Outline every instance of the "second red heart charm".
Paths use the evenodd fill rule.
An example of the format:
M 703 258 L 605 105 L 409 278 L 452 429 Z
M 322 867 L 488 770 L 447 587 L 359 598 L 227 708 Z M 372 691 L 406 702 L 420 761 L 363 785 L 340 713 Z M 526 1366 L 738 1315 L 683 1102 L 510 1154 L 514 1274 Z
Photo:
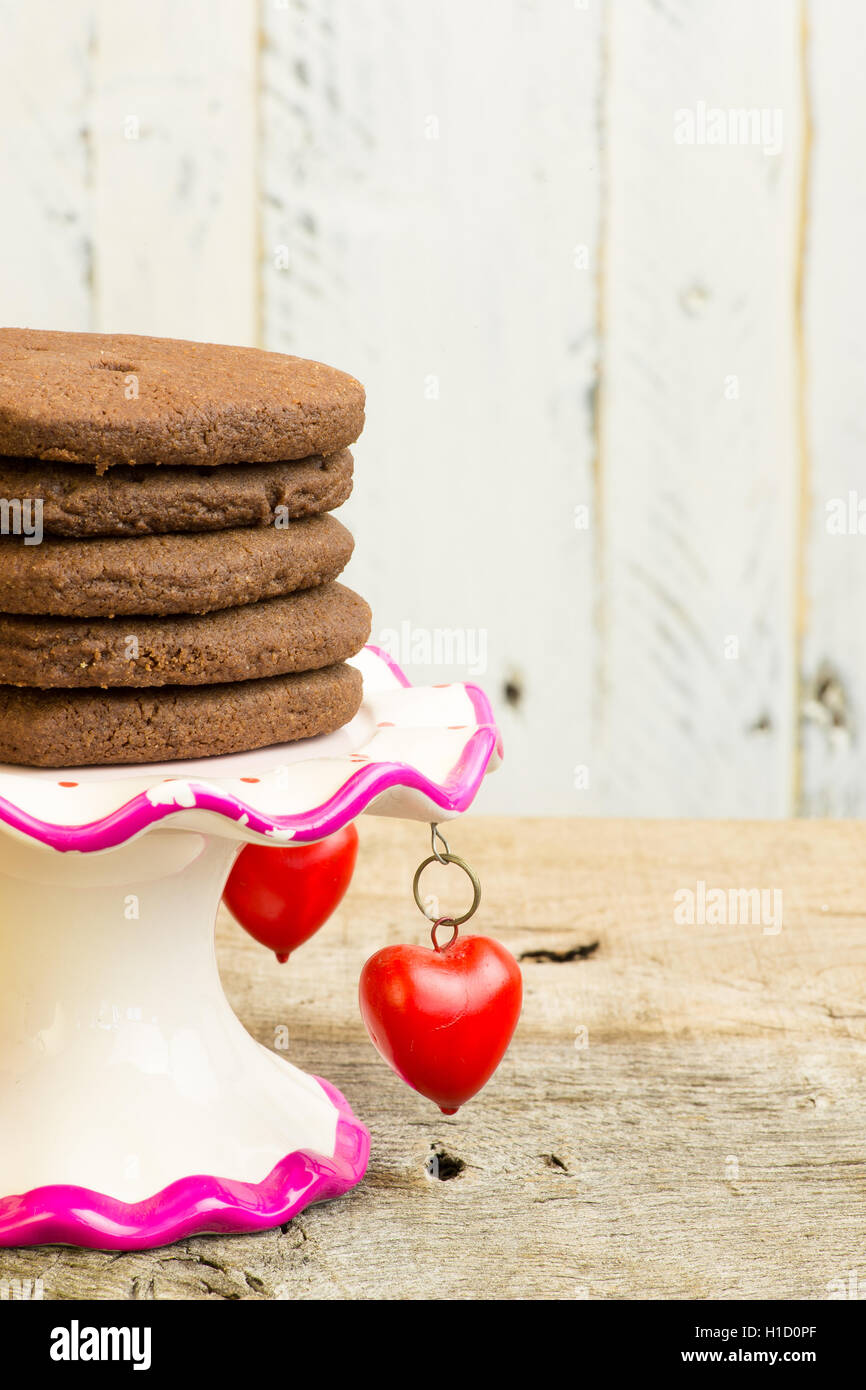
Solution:
M 504 1055 L 518 1021 L 522 1000 L 522 976 L 515 958 L 497 941 L 482 936 L 458 936 L 452 943 L 437 950 L 415 945 L 392 945 L 377 952 L 365 964 L 360 978 L 360 1009 L 369 1034 L 379 1053 L 408 1085 L 435 1102 L 445 1114 L 452 1114 L 486 1084 Z

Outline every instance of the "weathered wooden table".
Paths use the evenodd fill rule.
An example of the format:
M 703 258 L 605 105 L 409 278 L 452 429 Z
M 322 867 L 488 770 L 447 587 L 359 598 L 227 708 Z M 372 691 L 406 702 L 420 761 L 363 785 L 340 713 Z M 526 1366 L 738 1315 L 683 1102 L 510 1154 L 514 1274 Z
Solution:
M 226 917 L 218 928 L 220 961 L 229 997 L 244 1023 L 263 1043 L 280 1046 L 288 1028 L 288 1056 L 335 1081 L 373 1131 L 369 1175 L 357 1190 L 333 1204 L 310 1208 L 283 1230 L 255 1236 L 197 1238 L 154 1252 L 115 1254 L 51 1248 L 0 1251 L 0 1280 L 42 1278 L 45 1298 L 215 1299 L 326 1298 L 826 1298 L 844 1285 L 866 1292 L 866 871 L 862 863 L 866 831 L 854 822 L 752 824 L 494 820 L 469 817 L 451 828 L 449 839 L 479 870 L 486 889 L 477 929 L 498 935 L 515 953 L 550 952 L 564 960 L 525 959 L 526 1007 L 511 1051 L 483 1096 L 449 1120 L 393 1077 L 367 1041 L 355 1003 L 358 973 L 367 955 L 389 941 L 423 939 L 424 925 L 411 900 L 410 879 L 428 844 L 423 827 L 364 818 L 359 869 L 343 907 L 322 932 L 282 968 Z M 676 894 L 704 882 L 711 889 L 781 891 L 784 925 L 690 925 L 675 921 Z

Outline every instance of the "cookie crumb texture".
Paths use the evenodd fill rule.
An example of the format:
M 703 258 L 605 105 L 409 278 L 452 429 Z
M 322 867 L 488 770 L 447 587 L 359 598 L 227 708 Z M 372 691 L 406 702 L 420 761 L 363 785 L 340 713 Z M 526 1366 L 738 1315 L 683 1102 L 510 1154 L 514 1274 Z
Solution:
M 49 768 L 148 763 L 228 754 L 333 732 L 353 719 L 362 700 L 362 678 L 355 668 L 340 664 L 318 671 L 257 680 L 192 687 L 162 687 L 156 694 L 143 690 L 72 691 L 0 689 L 0 762 Z
M 356 440 L 364 424 L 364 390 L 356 379 L 325 364 L 258 349 L 149 337 L 4 328 L 0 330 L 0 455 L 93 465 L 99 474 L 120 464 L 205 465 L 282 461 L 336 453 Z
M 46 537 L 40 545 L 28 546 L 23 539 L 11 536 L 0 539 L 0 613 L 84 617 L 183 613 L 194 614 L 245 604 L 315 586 L 337 578 L 351 556 L 354 542 L 348 530 L 330 514 L 290 522 L 286 527 L 236 528 L 226 531 L 123 538 L 62 539 Z
M 37 499 L 42 505 L 43 533 L 63 537 L 129 536 L 222 530 L 241 526 L 262 526 L 331 511 L 348 499 L 352 491 L 353 457 L 347 449 L 335 455 L 274 463 L 204 467 L 183 466 L 167 469 L 151 465 L 117 467 L 101 476 L 83 465 L 55 464 L 38 460 L 0 458 L 0 497 Z
M 47 688 L 192 685 L 251 679 L 325 668 L 355 655 L 369 638 L 372 614 L 366 602 L 346 586 L 331 583 L 290 595 L 205 614 L 172 618 L 140 617 L 121 624 L 115 619 L 50 618 L 0 614 L 0 684 Z

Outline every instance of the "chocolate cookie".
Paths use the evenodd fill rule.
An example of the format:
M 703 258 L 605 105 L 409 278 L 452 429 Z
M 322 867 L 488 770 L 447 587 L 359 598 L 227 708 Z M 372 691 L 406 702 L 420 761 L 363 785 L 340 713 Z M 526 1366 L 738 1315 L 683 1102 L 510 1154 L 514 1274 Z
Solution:
M 140 689 L 97 691 L 24 690 L 0 686 L 0 762 L 51 768 L 154 762 L 232 753 L 332 732 L 354 718 L 362 699 L 361 675 L 355 668 L 339 664 L 313 672 L 232 683 L 189 687 L 167 686 L 155 692 Z
M 0 612 L 85 617 L 143 614 L 201 613 L 253 602 L 314 586 L 336 578 L 350 558 L 354 544 L 350 533 L 333 517 L 325 514 L 289 522 L 285 527 L 235 528 L 227 531 L 120 538 L 67 539 L 47 538 L 32 547 L 16 536 L 0 539 Z
M 0 684 L 34 687 L 90 687 L 190 685 L 244 680 L 317 669 L 340 662 L 357 653 L 369 637 L 371 614 L 367 603 L 347 587 L 332 583 L 285 596 L 195 616 L 112 619 L 46 618 L 0 614 Z
M 320 363 L 258 349 L 137 336 L 61 332 L 0 328 L 0 455 L 92 464 L 100 474 L 113 464 L 215 464 L 288 460 L 335 453 L 358 438 L 364 422 L 364 391 L 354 378 Z
M 235 527 L 266 525 L 279 516 L 294 518 L 330 511 L 343 503 L 352 491 L 353 455 L 345 449 L 336 455 L 263 464 L 162 468 L 151 465 L 116 467 L 101 478 L 79 464 L 55 464 L 36 460 L 0 458 L 0 498 L 41 501 L 43 533 L 70 537 L 119 536 L 219 530 Z

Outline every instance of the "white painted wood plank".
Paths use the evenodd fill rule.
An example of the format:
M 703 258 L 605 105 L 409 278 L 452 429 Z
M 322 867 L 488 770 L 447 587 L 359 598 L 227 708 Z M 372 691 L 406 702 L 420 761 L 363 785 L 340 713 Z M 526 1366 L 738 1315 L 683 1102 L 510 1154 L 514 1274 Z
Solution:
M 3 0 L 0 9 L 0 182 L 3 192 L 4 222 L 0 296 L 4 324 L 37 328 L 84 329 L 89 326 L 92 249 L 90 234 L 92 151 L 88 127 L 88 107 L 92 80 L 93 6 L 87 3 L 56 5 L 47 0 L 31 0 L 26 4 Z
M 145 6 L 134 0 L 100 0 L 96 53 L 94 234 L 95 240 L 95 324 L 99 329 L 242 343 L 254 342 L 257 328 L 256 121 L 255 109 L 256 7 L 254 0 L 153 0 Z
M 605 806 L 635 815 L 776 816 L 788 810 L 792 790 L 797 463 L 794 331 L 797 213 L 801 153 L 798 9 L 786 0 L 704 0 L 700 3 L 612 0 L 606 101 L 608 202 L 604 315 L 602 624 Z M 767 111 L 768 126 L 760 143 L 700 144 L 711 109 Z M 695 143 L 676 143 L 675 130 L 688 135 L 685 115 L 693 113 Z M 775 111 L 782 112 L 781 149 L 776 153 Z
M 862 600 L 866 590 L 866 515 L 860 520 L 859 505 L 866 514 L 866 279 L 863 268 L 863 248 L 866 243 L 866 190 L 859 168 L 859 140 L 866 125 L 866 89 L 862 80 L 866 58 L 866 30 L 845 0 L 823 0 L 810 6 L 809 78 L 814 127 L 810 178 L 808 255 L 805 280 L 806 392 L 810 514 L 803 656 L 804 682 L 801 811 L 815 815 L 863 815 L 866 804 L 866 638 L 862 618 Z
M 267 346 L 327 360 L 356 374 L 368 389 L 368 425 L 356 451 L 356 493 L 344 514 L 359 543 L 347 577 L 373 603 L 375 635 L 398 633 L 397 654 L 416 681 L 444 681 L 471 671 L 496 701 L 505 736 L 507 764 L 483 791 L 480 805 L 506 811 L 587 812 L 593 804 L 592 708 L 595 660 L 592 532 L 575 529 L 575 507 L 593 508 L 593 422 L 599 174 L 597 114 L 600 72 L 600 9 L 522 0 L 451 0 L 429 7 L 406 0 L 319 0 L 266 8 L 262 114 L 264 327 Z M 425 645 L 456 629 L 454 643 L 441 639 L 441 662 L 424 661 Z M 574 768 L 589 763 L 590 790 L 575 789 Z M 500 696 L 509 680 L 523 691 L 514 710 Z

